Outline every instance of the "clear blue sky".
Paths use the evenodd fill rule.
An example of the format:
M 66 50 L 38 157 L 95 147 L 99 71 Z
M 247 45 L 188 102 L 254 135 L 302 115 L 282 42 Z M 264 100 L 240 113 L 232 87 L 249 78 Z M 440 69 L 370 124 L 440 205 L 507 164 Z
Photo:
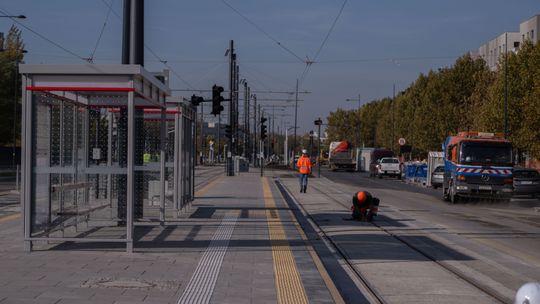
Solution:
M 391 95 L 394 82 L 400 91 L 408 86 L 420 73 L 450 65 L 459 56 L 471 50 L 477 50 L 479 45 L 505 31 L 519 31 L 519 23 L 540 12 L 540 1 L 530 0 L 511 1 L 507 0 L 380 0 L 376 1 L 350 0 L 316 61 L 299 88 L 313 93 L 300 96 L 299 123 L 302 132 L 313 128 L 313 120 L 320 116 L 324 119 L 329 112 L 339 107 L 349 109 L 356 107 L 359 103 L 344 101 L 348 98 L 357 98 L 360 93 L 363 102 Z M 227 59 L 224 55 L 230 39 L 235 40 L 241 77 L 246 79 L 253 90 L 293 91 L 296 79 L 303 73 L 305 65 L 236 13 L 221 0 L 146 0 L 145 42 L 160 57 L 168 62 L 175 72 L 193 88 L 208 89 L 214 84 L 228 85 Z M 343 0 L 299 0 L 295 1 L 275 0 L 227 0 L 227 2 L 272 37 L 300 57 L 313 59 L 342 5 Z M 109 10 L 107 5 L 111 0 L 2 0 L 0 9 L 11 14 L 25 14 L 24 24 L 82 57 L 88 57 L 93 50 Z M 122 15 L 122 0 L 112 0 L 113 9 L 94 57 L 96 63 L 120 63 L 122 21 L 115 13 Z M 25 62 L 35 64 L 71 64 L 84 62 L 23 29 L 23 36 L 28 52 Z M 153 55 L 146 51 L 146 69 L 159 70 L 164 68 Z M 179 77 L 172 76 L 171 88 L 189 88 Z M 8 18 L 0 18 L 0 31 L 6 32 L 12 23 Z M 257 94 L 259 98 L 286 98 L 286 95 Z M 295 119 L 292 115 L 280 118 L 290 124 Z M 279 113 L 294 114 L 293 110 Z

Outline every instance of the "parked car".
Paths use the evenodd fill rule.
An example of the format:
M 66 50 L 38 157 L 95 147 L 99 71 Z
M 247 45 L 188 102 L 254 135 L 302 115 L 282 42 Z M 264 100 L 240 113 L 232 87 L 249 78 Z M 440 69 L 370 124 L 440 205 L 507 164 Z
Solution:
M 513 179 L 514 195 L 526 195 L 534 197 L 540 197 L 540 175 L 538 171 L 534 169 L 526 168 L 514 168 L 513 173 Z
M 444 166 L 440 165 L 442 166 L 437 166 L 433 172 L 432 171 L 431 180 L 431 184 L 434 189 L 438 189 L 437 188 L 442 186 L 444 178 L 444 170 L 445 172 Z
M 381 178 L 384 176 L 388 176 L 397 177 L 399 180 L 401 177 L 401 172 L 399 159 L 392 157 L 383 157 L 377 163 L 376 168 L 377 170 L 375 174 L 377 177 Z

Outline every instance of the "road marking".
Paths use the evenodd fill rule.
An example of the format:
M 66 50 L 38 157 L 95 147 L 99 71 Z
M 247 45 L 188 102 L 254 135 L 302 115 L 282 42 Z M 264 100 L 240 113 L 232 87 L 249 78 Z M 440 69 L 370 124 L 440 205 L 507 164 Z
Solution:
M 306 292 L 299 274 L 295 260 L 290 247 L 279 215 L 276 211 L 276 204 L 271 191 L 267 178 L 261 178 L 266 211 L 266 216 L 269 221 L 268 223 L 269 237 L 271 242 L 273 259 L 274 265 L 275 281 L 277 292 L 278 303 L 308 303 Z M 272 220 L 276 220 L 278 222 L 271 223 Z
M 234 230 L 238 216 L 238 212 L 228 212 L 224 217 L 218 229 L 214 234 L 208 247 L 203 254 L 186 288 L 177 303 L 179 304 L 190 303 L 209 303 L 213 293 L 224 258 L 228 248 L 229 241 Z
M 2 223 L 14 220 L 20 218 L 20 213 L 16 213 L 18 214 L 14 214 L 10 215 L 0 218 L 0 223 Z

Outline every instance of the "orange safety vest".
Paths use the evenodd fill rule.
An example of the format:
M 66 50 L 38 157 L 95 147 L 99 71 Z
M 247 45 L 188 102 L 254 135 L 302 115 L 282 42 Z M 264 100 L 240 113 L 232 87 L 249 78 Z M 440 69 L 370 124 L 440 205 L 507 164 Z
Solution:
M 297 162 L 297 166 L 301 174 L 310 174 L 311 172 L 312 164 L 310 158 L 306 156 L 302 155 L 303 156 L 299 158 Z

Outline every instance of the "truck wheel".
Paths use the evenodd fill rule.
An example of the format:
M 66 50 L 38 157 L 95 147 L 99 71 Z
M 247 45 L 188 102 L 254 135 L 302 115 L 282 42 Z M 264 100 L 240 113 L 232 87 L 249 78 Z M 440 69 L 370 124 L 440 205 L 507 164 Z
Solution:
M 459 202 L 459 197 L 455 192 L 455 188 L 450 183 L 449 192 L 450 200 L 451 204 L 455 204 Z
M 446 189 L 443 183 L 442 188 L 442 200 L 447 202 L 449 201 L 449 197 L 447 187 Z

